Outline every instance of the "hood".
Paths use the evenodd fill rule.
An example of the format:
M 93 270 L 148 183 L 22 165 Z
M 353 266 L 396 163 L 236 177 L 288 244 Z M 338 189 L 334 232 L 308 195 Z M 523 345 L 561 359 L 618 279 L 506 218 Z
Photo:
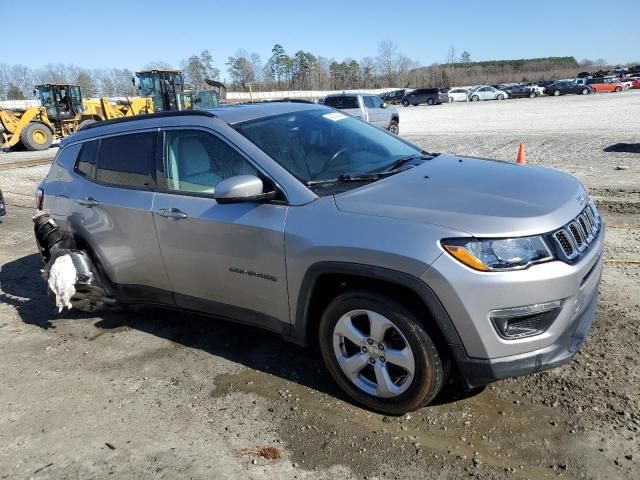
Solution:
M 347 212 L 402 219 L 408 221 L 434 224 L 484 237 L 522 236 L 546 233 L 559 228 L 577 215 L 585 207 L 588 196 L 580 182 L 573 176 L 548 168 L 521 165 L 492 160 L 451 156 L 442 154 L 411 169 L 356 189 L 336 195 L 335 200 L 338 209 Z

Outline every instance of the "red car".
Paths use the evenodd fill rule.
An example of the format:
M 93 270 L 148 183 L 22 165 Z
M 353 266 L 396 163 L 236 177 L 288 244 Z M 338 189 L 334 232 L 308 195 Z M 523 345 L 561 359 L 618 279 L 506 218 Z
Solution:
M 632 83 L 631 88 L 634 89 L 640 89 L 640 77 L 635 78 L 629 78 L 625 80 L 630 80 Z

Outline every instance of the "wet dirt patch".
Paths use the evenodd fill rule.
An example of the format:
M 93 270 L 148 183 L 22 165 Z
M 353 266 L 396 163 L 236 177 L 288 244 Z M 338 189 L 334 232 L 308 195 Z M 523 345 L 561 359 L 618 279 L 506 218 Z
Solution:
M 491 388 L 470 398 L 434 406 L 400 417 L 383 416 L 359 408 L 339 399 L 273 375 L 249 369 L 242 369 L 235 374 L 218 376 L 212 395 L 217 397 L 232 392 L 252 393 L 268 399 L 275 416 L 280 419 L 277 432 L 284 442 L 293 460 L 306 469 L 327 468 L 337 464 L 348 466 L 364 475 L 380 475 L 386 478 L 395 478 L 405 465 L 412 464 L 427 471 L 442 468 L 490 478 L 556 478 L 559 473 L 566 478 L 579 478 L 604 459 L 590 452 L 592 460 L 583 459 L 588 442 L 575 432 L 575 421 L 569 416 L 525 401 L 502 399 Z

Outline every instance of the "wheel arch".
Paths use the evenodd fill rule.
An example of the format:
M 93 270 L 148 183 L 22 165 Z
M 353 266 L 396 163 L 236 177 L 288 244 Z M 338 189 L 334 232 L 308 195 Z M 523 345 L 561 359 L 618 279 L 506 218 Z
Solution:
M 455 357 L 462 347 L 462 342 L 447 312 L 431 288 L 419 279 L 409 274 L 384 268 L 367 265 L 339 262 L 320 262 L 311 266 L 307 271 L 302 282 L 294 315 L 291 334 L 294 341 L 316 347 L 318 339 L 318 329 L 322 313 L 331 300 L 344 291 L 355 289 L 365 289 L 394 297 L 418 316 L 426 330 L 434 336 L 437 343 Z

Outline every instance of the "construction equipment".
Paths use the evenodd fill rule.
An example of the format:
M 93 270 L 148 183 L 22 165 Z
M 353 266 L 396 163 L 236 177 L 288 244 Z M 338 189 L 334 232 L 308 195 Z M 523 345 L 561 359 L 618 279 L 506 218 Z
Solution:
M 154 69 L 137 72 L 135 74 L 138 80 L 138 86 L 141 96 L 150 98 L 153 104 L 153 108 L 155 112 L 161 111 L 182 110 L 191 108 L 191 98 L 185 94 L 185 88 L 183 74 L 181 70 L 169 70 Z M 136 79 L 132 77 L 132 83 L 136 85 Z
M 219 106 L 220 91 L 225 88 L 223 84 L 214 80 L 205 79 L 206 90 L 192 91 L 186 87 L 182 70 L 169 70 L 153 69 L 136 72 L 137 84 L 141 96 L 152 99 L 154 111 L 161 111 L 199 109 L 213 108 Z M 131 80 L 136 86 L 136 77 Z
M 8 110 L 0 108 L 0 131 L 2 138 L 2 149 L 9 149 L 20 142 L 27 150 L 43 150 L 49 148 L 54 139 L 63 138 L 75 132 L 84 125 L 98 121 L 153 112 L 153 105 L 150 99 L 138 98 L 121 101 L 113 105 L 105 98 L 94 100 L 83 99 L 79 85 L 50 83 L 36 86 L 33 93 L 39 97 L 40 106 L 22 109 Z

